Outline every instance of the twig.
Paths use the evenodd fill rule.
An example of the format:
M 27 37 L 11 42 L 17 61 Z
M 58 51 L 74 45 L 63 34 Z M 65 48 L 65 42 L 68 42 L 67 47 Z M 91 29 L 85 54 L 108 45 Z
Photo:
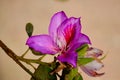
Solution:
M 42 62 L 38 59 L 30 59 L 24 58 L 20 56 L 16 56 L 17 59 L 22 61 L 26 63 L 30 63 L 43 64 L 50 64 L 48 63 Z
M 22 54 L 21 58 L 22 57 L 24 57 L 30 49 L 29 48 L 24 52 L 26 53 Z
M 10 49 L 0 40 L 0 47 L 5 51 L 7 55 L 13 59 L 17 64 L 29 74 L 34 77 L 33 73 L 22 64 L 18 59 L 16 54 Z

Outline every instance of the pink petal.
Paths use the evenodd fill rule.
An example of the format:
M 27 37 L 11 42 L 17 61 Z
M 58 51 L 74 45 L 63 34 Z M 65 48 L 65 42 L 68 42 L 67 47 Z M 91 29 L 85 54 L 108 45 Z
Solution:
M 57 53 L 59 49 L 58 48 L 56 44 L 54 42 L 50 36 L 46 35 L 35 35 L 37 36 L 33 36 L 29 38 L 28 39 L 26 43 L 29 47 L 35 50 L 44 54 L 53 54 Z
M 81 33 L 79 37 L 78 43 L 89 44 L 91 44 L 91 42 L 88 36 L 82 33 Z
M 57 58 L 59 61 L 64 62 L 65 62 L 72 65 L 74 67 L 76 67 L 77 63 L 77 53 L 76 52 L 72 52 L 68 51 L 70 52 L 63 53 L 59 56 Z
M 95 77 L 101 76 L 105 74 L 103 73 L 97 73 L 96 71 L 88 69 L 84 66 L 79 67 L 87 74 L 90 76 Z
M 70 46 L 71 46 L 71 50 L 75 50 L 85 44 L 91 44 L 91 42 L 88 36 L 84 34 L 80 33 L 79 34 L 77 37 L 78 37 L 78 40 L 74 40 Z
M 56 42 L 57 34 L 57 29 L 61 24 L 63 21 L 67 19 L 67 18 L 66 14 L 62 11 L 60 12 L 59 12 L 53 15 L 53 18 L 52 16 L 51 21 L 49 27 L 49 33 L 51 37 L 52 37 L 55 42 Z
M 72 18 L 67 19 L 62 23 L 58 29 L 58 40 L 63 43 L 61 44 L 64 46 L 68 46 L 74 41 L 78 39 L 78 35 L 79 35 L 81 29 L 80 18 L 76 18 L 70 17 Z
M 96 60 L 95 60 L 91 62 L 85 65 L 84 65 L 87 69 L 94 70 L 100 70 L 104 65 L 100 62 L 99 62 Z
M 90 76 L 96 77 L 99 76 L 103 75 L 105 73 L 97 73 L 96 71 L 101 69 L 104 65 L 101 63 L 95 60 L 85 65 L 79 67 L 84 71 L 84 72 Z
M 94 57 L 92 56 L 97 57 L 98 57 L 102 55 L 103 53 L 103 51 L 99 49 L 91 47 L 92 48 L 89 48 L 88 52 L 87 50 L 87 55 L 85 56 L 90 57 Z

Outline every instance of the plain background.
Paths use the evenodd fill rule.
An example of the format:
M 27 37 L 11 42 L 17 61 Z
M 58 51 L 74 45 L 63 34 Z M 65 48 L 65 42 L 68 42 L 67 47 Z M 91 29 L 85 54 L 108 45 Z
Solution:
M 105 65 L 105 67 L 101 70 L 98 72 L 103 72 L 107 73 L 104 76 L 95 78 L 87 76 L 82 72 L 81 72 L 84 78 L 84 80 L 119 80 L 120 78 L 120 0 L 65 0 L 16 0 L 0 0 L 0 40 L 4 41 L 17 55 L 21 55 L 27 48 L 25 44 L 27 37 L 26 33 L 25 32 L 25 27 L 26 23 L 30 22 L 34 25 L 35 29 L 34 30 L 34 34 L 47 34 L 48 32 L 48 27 L 50 20 L 51 16 L 55 13 L 63 10 L 68 16 L 81 17 L 82 28 L 82 32 L 88 35 L 90 38 L 92 42 L 92 46 L 102 49 L 106 53 L 108 54 L 106 58 L 103 61 Z M 11 58 L 6 55 L 4 51 L 0 48 L 0 80 L 29 80 L 30 76 L 15 63 Z M 34 58 L 34 56 L 29 53 L 27 57 Z M 49 56 L 48 58 L 44 59 L 47 61 L 51 59 Z

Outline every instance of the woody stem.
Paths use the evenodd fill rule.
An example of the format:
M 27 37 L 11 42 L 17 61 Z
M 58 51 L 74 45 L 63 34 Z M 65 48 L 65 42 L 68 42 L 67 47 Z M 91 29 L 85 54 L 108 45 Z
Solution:
M 0 40 L 0 47 L 4 50 L 6 54 L 14 60 L 19 66 L 29 74 L 34 77 L 33 73 L 21 63 L 17 57 L 17 55 L 10 49 Z

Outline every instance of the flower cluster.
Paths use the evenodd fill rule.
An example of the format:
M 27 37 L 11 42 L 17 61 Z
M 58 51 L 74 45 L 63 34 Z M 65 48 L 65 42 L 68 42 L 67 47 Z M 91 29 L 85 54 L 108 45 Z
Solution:
M 103 66 L 103 62 L 102 64 L 101 59 L 97 58 L 103 54 L 103 51 L 99 49 L 91 47 L 88 47 L 88 45 L 91 45 L 91 42 L 88 36 L 82 33 L 81 30 L 82 24 L 81 26 L 80 18 L 70 17 L 68 18 L 64 12 L 62 11 L 60 12 L 55 13 L 51 19 L 49 26 L 49 34 L 34 35 L 34 36 L 29 37 L 26 43 L 30 48 L 34 50 L 43 54 L 48 54 L 53 55 L 58 54 L 58 56 L 56 58 L 58 61 L 59 62 L 65 65 L 65 66 L 70 65 L 72 69 L 73 68 L 77 68 L 80 67 L 84 72 L 91 76 L 99 76 L 105 74 L 103 73 L 97 73 L 96 71 L 102 68 Z M 86 49 L 85 50 L 82 54 L 82 48 Z M 87 47 L 84 47 L 84 45 L 87 45 Z M 85 62 L 82 64 L 81 62 Z M 86 62 L 83 61 L 87 61 L 86 60 L 88 61 Z M 87 59 L 92 59 L 90 60 Z

